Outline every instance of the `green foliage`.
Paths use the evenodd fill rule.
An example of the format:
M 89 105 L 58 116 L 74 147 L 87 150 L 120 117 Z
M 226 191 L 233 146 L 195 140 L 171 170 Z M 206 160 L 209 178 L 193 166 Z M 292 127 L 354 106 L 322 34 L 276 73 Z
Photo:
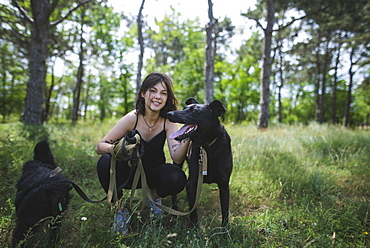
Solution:
M 355 123 L 359 123 L 361 125 L 369 125 L 370 123 L 370 77 L 367 77 L 356 90 L 354 96 L 355 101 L 354 102 L 353 113 L 353 117 L 352 117 Z
M 259 56 L 260 47 L 259 43 L 260 39 L 257 33 L 253 33 L 251 38 L 243 44 L 241 48 L 237 52 L 238 56 L 234 63 L 230 63 L 223 61 L 215 64 L 216 71 L 220 81 L 215 83 L 215 98 L 222 100 L 228 110 L 225 115 L 227 121 L 236 123 L 244 121 L 249 123 L 257 119 L 259 98 L 260 94 L 259 91 L 260 87 L 259 83 L 259 79 L 261 71 L 259 67 Z
M 25 93 L 26 88 L 24 82 L 25 72 L 22 66 L 22 63 L 14 57 L 14 53 L 18 52 L 16 47 L 2 37 L 0 40 L 0 55 L 1 53 L 0 66 L 1 70 L 0 71 L 0 83 L 1 87 L 0 94 L 0 113 L 2 117 L 1 121 L 4 122 L 8 121 L 13 116 L 19 117 L 21 113 L 21 109 L 23 108 Z
M 268 131 L 261 132 L 251 125 L 225 125 L 232 139 L 234 167 L 231 179 L 231 199 L 230 203 L 231 223 L 227 228 L 220 228 L 220 211 L 217 185 L 204 185 L 198 211 L 201 225 L 197 231 L 189 227 L 187 218 L 167 215 L 158 220 L 153 219 L 146 210 L 140 215 L 134 214 L 129 235 L 115 237 L 110 230 L 116 207 L 111 210 L 106 203 L 95 204 L 85 203 L 75 192 L 69 208 L 62 221 L 61 240 L 61 247 L 110 247 L 310 247 L 368 247 L 370 242 L 369 195 L 370 149 L 368 145 L 370 134 L 367 130 L 350 130 L 335 126 L 311 124 L 307 126 L 299 125 L 272 126 Z M 48 124 L 41 127 L 26 126 L 19 124 L 0 124 L 0 174 L 1 178 L 0 195 L 0 247 L 9 244 L 14 223 L 15 212 L 14 203 L 16 181 L 20 175 L 23 162 L 32 159 L 33 146 L 41 138 L 48 137 L 56 161 L 63 170 L 63 174 L 81 186 L 88 196 L 94 199 L 104 198 L 104 193 L 98 181 L 95 168 L 98 157 L 94 151 L 95 143 L 115 124 L 116 120 L 110 120 L 104 123 L 82 122 L 74 127 L 68 124 Z M 185 190 L 178 195 L 181 210 L 188 210 Z M 167 197 L 162 200 L 166 206 L 171 205 L 171 199 Z M 128 199 L 130 191 L 124 191 L 124 198 Z
M 160 71 L 170 75 L 174 82 L 174 88 L 180 105 L 184 105 L 186 98 L 193 97 L 200 99 L 204 99 L 204 67 L 205 51 L 204 44 L 205 36 L 199 20 L 187 20 L 180 23 L 180 13 L 174 11 L 170 14 L 164 16 L 163 20 L 156 20 L 156 27 L 147 31 L 150 38 L 148 47 L 153 51 L 154 55 L 147 60 L 145 64 L 145 68 L 147 72 L 156 71 Z
M 274 33 L 274 38 L 272 46 L 274 59 L 271 78 L 272 86 L 277 86 L 280 82 L 278 70 L 280 64 L 283 65 L 282 123 L 290 124 L 297 123 L 307 124 L 316 118 L 317 97 L 315 91 L 315 84 L 326 79 L 323 111 L 325 123 L 342 123 L 347 99 L 348 69 L 345 61 L 352 46 L 356 46 L 355 62 L 354 68 L 355 78 L 351 108 L 351 125 L 369 125 L 368 77 L 369 53 L 367 47 L 369 36 L 369 3 L 365 0 L 360 0 L 353 3 L 346 1 L 292 1 L 280 0 L 275 2 L 276 20 L 275 31 L 297 18 L 297 9 L 302 10 L 299 14 L 308 14 L 307 18 L 296 22 Z M 103 119 L 112 116 L 119 116 L 133 109 L 135 96 L 136 54 L 138 50 L 136 17 L 128 15 L 125 11 L 120 13 L 108 5 L 106 1 L 91 1 L 75 11 L 64 21 L 56 26 L 51 27 L 49 41 L 49 57 L 46 62 L 48 68 L 46 80 L 45 103 L 50 105 L 46 121 L 60 122 L 71 118 L 72 98 L 72 91 L 75 87 L 77 71 L 76 54 L 80 39 L 81 23 L 84 23 L 84 72 L 79 115 L 85 119 Z M 191 20 L 183 18 L 181 10 L 173 7 L 171 12 L 153 22 L 145 16 L 143 22 L 145 57 L 143 76 L 152 71 L 160 71 L 168 74 L 173 78 L 175 91 L 181 106 L 188 97 L 195 97 L 201 101 L 204 97 L 205 31 L 204 24 L 198 19 Z M 241 31 L 233 22 L 234 17 L 219 19 L 219 34 L 215 59 L 214 98 L 223 101 L 228 110 L 223 120 L 229 123 L 254 123 L 258 119 L 260 95 L 260 64 L 262 60 L 263 42 L 262 35 L 249 29 Z M 0 53 L 2 57 L 0 69 L 0 114 L 3 122 L 18 120 L 22 113 L 28 78 L 28 61 L 30 33 L 31 28 L 9 0 L 0 6 L 0 16 L 2 21 L 0 43 Z M 242 16 L 256 19 L 262 25 L 266 16 L 266 2 L 258 1 L 257 6 Z M 61 19 L 71 7 L 72 1 L 58 1 L 57 9 L 50 16 L 51 23 Z M 270 123 L 278 123 L 278 101 L 275 88 L 271 86 Z M 339 56 L 336 101 L 334 105 L 334 68 L 336 56 Z M 245 35 L 240 42 L 240 47 L 232 47 L 234 36 L 239 31 Z M 30 1 L 18 1 L 28 14 L 32 17 Z M 324 45 L 328 40 L 330 42 L 326 55 Z M 332 107 L 336 105 L 336 112 L 332 121 Z M 60 61 L 64 61 L 64 66 L 60 66 Z

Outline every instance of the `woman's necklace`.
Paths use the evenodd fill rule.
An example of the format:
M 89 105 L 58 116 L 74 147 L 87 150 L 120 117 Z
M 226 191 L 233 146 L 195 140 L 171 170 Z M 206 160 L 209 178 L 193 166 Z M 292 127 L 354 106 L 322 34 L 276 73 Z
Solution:
M 156 124 L 158 121 L 160 116 L 158 116 L 157 120 L 155 122 L 152 126 L 148 125 L 147 121 L 145 119 L 144 114 L 143 117 L 145 123 L 149 129 L 149 130 L 151 134 L 152 129 Z

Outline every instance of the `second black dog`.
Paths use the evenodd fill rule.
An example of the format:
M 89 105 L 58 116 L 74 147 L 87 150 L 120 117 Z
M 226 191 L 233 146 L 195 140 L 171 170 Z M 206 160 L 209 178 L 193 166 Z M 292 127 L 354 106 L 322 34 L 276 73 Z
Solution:
M 45 222 L 49 224 L 50 231 L 48 232 L 49 236 L 49 247 L 56 245 L 60 223 L 58 219 L 67 208 L 71 197 L 70 192 L 71 188 L 69 180 L 56 171 L 57 165 L 55 164 L 53 154 L 51 153 L 47 140 L 42 140 L 34 147 L 34 160 L 26 162 L 23 166 L 23 172 L 17 184 L 17 192 L 15 201 L 16 213 L 16 226 L 13 232 L 13 246 L 19 245 L 24 246 L 29 242 L 27 234 L 31 235 L 38 226 L 45 225 Z
M 189 165 L 189 182 L 187 188 L 187 192 L 191 209 L 195 203 L 197 182 L 199 170 L 198 163 L 200 151 L 200 147 L 204 148 L 208 155 L 208 172 L 204 179 L 204 183 L 216 183 L 219 189 L 222 215 L 222 226 L 228 225 L 229 217 L 229 182 L 233 164 L 231 146 L 231 141 L 229 135 L 221 124 L 218 118 L 224 114 L 226 110 L 221 102 L 217 100 L 212 101 L 209 105 L 201 104 L 193 98 L 189 98 L 186 102 L 187 106 L 181 111 L 172 111 L 167 114 L 169 120 L 178 123 L 185 124 L 180 130 L 173 134 L 169 137 L 180 141 L 189 137 L 192 141 L 191 151 L 190 156 L 188 161 Z M 197 225 L 198 219 L 196 210 L 190 214 L 190 219 L 193 224 Z

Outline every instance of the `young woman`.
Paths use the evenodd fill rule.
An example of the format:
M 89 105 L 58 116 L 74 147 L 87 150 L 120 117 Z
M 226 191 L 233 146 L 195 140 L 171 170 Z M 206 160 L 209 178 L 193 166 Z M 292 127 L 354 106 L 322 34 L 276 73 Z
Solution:
M 186 176 L 182 169 L 176 165 L 181 163 L 185 157 L 189 143 L 189 141 L 185 141 L 179 142 L 169 138 L 170 135 L 178 130 L 177 124 L 169 121 L 166 117 L 167 112 L 177 109 L 177 101 L 174 94 L 172 82 L 170 78 L 164 74 L 153 72 L 148 75 L 144 80 L 137 95 L 135 109 L 121 118 L 115 126 L 97 143 L 96 152 L 101 155 L 97 165 L 98 174 L 100 182 L 106 192 L 108 191 L 111 159 L 110 148 L 115 141 L 119 140 L 129 132 L 135 129 L 140 135 L 141 139 L 141 143 L 144 147 L 144 154 L 142 158 L 143 167 L 146 174 L 148 186 L 156 203 L 161 203 L 160 198 L 178 193 L 182 191 L 187 183 Z M 130 169 L 126 161 L 117 161 L 116 168 L 116 181 L 118 186 L 127 180 L 130 173 Z M 170 164 L 165 162 L 165 157 L 163 149 L 166 139 L 172 160 L 175 164 Z M 160 214 L 162 210 L 152 204 L 152 213 L 156 214 Z M 131 188 L 132 182 L 131 178 L 125 188 Z M 120 197 L 122 193 L 118 192 Z

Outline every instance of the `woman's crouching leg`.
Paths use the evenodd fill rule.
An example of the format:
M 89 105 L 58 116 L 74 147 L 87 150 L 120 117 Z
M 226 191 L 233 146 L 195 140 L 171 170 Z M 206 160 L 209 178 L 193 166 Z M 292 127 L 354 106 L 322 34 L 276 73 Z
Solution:
M 185 187 L 187 183 L 187 179 L 185 174 L 183 170 L 179 167 L 173 164 L 163 164 L 160 171 L 158 175 L 158 183 L 156 189 L 157 194 L 162 197 L 173 195 L 180 193 Z

